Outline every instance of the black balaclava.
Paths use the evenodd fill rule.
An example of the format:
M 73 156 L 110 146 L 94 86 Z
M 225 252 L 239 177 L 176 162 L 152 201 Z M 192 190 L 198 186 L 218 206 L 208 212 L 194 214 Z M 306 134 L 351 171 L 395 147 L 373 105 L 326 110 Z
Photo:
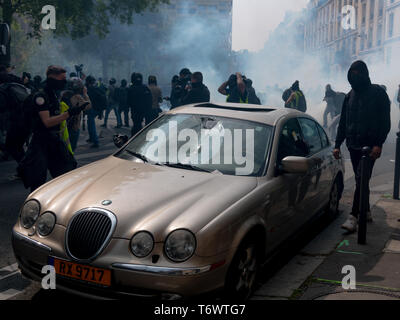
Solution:
M 52 89 L 56 91 L 64 90 L 67 84 L 67 80 L 59 80 L 52 78 L 47 78 L 47 86 Z
M 362 61 L 355 61 L 351 66 L 348 73 L 348 80 L 351 85 L 352 89 L 356 92 L 362 92 L 366 90 L 370 87 L 371 83 L 371 82 L 367 65 Z
M 298 80 L 294 82 L 291 88 L 293 91 L 298 91 L 300 90 L 299 86 L 299 82 Z

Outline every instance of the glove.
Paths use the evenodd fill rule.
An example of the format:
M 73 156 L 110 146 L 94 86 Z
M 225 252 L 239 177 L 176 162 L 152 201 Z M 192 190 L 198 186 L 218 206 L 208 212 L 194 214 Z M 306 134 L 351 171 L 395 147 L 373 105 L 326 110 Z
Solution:
M 86 107 L 86 105 L 82 105 L 82 106 L 69 109 L 67 112 L 69 113 L 70 117 L 79 115 Z

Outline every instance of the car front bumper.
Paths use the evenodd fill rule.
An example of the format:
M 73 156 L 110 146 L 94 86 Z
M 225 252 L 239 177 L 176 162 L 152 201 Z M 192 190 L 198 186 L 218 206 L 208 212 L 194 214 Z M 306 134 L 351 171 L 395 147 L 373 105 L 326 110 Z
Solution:
M 228 267 L 226 263 L 217 267 L 211 263 L 201 267 L 189 267 L 181 268 L 118 262 L 97 265 L 95 262 L 92 266 L 110 269 L 112 273 L 112 287 L 102 287 L 77 280 L 57 276 L 55 288 L 88 298 L 105 299 L 117 299 L 129 296 L 134 296 L 143 298 L 172 299 L 201 295 L 218 289 L 223 286 Z M 48 265 L 49 257 L 57 257 L 58 253 L 53 251 L 51 247 L 18 232 L 13 229 L 12 241 L 14 252 L 20 267 L 22 274 L 36 281 L 41 281 L 44 276 L 41 271 L 44 265 Z M 222 256 L 214 257 L 214 262 L 225 260 L 227 253 Z M 70 260 L 63 256 L 58 258 L 65 260 Z

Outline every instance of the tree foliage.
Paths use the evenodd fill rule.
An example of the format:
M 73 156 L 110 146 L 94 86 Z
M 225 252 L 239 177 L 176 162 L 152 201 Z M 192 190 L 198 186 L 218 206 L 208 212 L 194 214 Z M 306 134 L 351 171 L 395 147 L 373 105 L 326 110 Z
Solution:
M 22 17 L 26 17 L 29 21 L 30 29 L 27 33 L 28 36 L 40 39 L 42 35 L 41 24 L 43 18 L 42 9 L 45 5 L 53 5 L 56 9 L 57 28 L 54 32 L 55 35 L 71 37 L 73 39 L 82 38 L 90 34 L 96 34 L 100 37 L 104 37 L 108 34 L 111 23 L 116 20 L 124 24 L 132 24 L 135 13 L 140 13 L 146 10 L 154 10 L 160 3 L 169 3 L 169 0 L 0 0 L 0 5 L 2 16 L 2 20 L 12 26 L 13 16 L 16 14 Z

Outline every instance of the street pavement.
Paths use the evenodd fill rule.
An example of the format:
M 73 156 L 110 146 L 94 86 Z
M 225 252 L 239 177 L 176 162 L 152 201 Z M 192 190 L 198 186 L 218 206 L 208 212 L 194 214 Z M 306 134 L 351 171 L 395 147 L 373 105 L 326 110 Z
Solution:
M 373 206 L 374 222 L 368 225 L 368 246 L 357 246 L 357 234 L 347 235 L 339 228 L 350 212 L 354 186 L 353 175 L 348 153 L 344 152 L 346 171 L 345 191 L 340 207 L 340 213 L 337 219 L 331 223 L 321 219 L 315 222 L 292 243 L 288 244 L 270 263 L 263 268 L 257 290 L 252 298 L 254 300 L 279 300 L 298 299 L 305 300 L 320 299 L 331 300 L 370 299 L 379 300 L 400 299 L 400 225 L 398 221 L 400 217 L 399 202 L 390 199 L 393 189 L 394 151 L 394 140 L 392 136 L 384 150 L 384 154 L 377 164 L 371 184 L 371 202 Z M 29 300 L 40 301 L 52 299 L 72 299 L 76 297 L 58 291 L 54 292 L 42 290 L 39 283 L 32 282 L 21 276 L 13 255 L 10 241 L 12 228 L 16 221 L 19 209 L 29 192 L 25 189 L 20 181 L 10 181 L 10 176 L 14 173 L 16 165 L 13 161 L 0 163 L 0 201 L 0 300 Z M 99 149 L 90 149 L 87 143 L 87 132 L 82 132 L 76 157 L 80 166 L 99 160 L 117 151 L 111 139 L 114 133 L 129 134 L 129 129 L 101 129 L 98 121 L 98 131 L 102 137 Z M 342 289 L 341 282 L 344 276 L 341 272 L 344 265 L 353 265 L 357 272 L 357 290 L 346 291 Z M 114 121 L 111 117 L 110 125 L 115 126 Z

